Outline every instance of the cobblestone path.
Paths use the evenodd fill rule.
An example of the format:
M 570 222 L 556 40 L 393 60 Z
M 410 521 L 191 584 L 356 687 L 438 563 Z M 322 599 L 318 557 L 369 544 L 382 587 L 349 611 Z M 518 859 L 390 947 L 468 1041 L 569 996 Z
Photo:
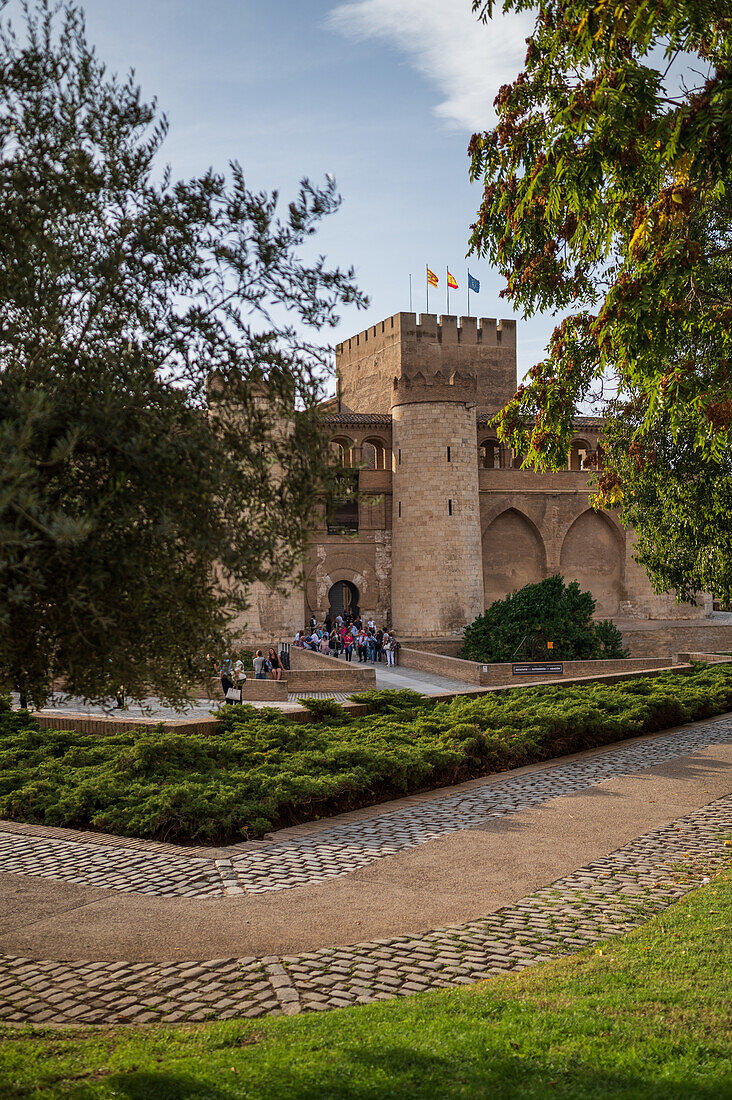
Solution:
M 573 952 L 633 928 L 704 881 L 704 876 L 729 860 L 724 836 L 732 827 L 732 794 L 646 835 L 492 915 L 463 925 L 440 928 L 421 934 L 315 951 L 297 956 L 248 957 L 168 964 L 113 962 L 69 963 L 0 957 L 0 1021 L 22 1024 L 105 1024 L 195 1021 L 316 1011 L 388 999 L 430 989 L 456 987 Z
M 224 858 L 203 857 L 169 845 L 124 846 L 108 838 L 103 842 L 42 837 L 0 828 L 0 871 L 135 893 L 164 896 L 205 897 L 272 892 L 320 883 L 352 872 L 385 857 L 468 828 L 478 827 L 489 819 L 523 811 L 555 798 L 584 790 L 597 783 L 649 768 L 707 747 L 732 741 L 732 719 L 727 718 L 640 742 L 631 742 L 588 758 L 518 775 L 398 810 L 339 824 L 296 838 L 257 845 L 240 845 L 225 851 Z

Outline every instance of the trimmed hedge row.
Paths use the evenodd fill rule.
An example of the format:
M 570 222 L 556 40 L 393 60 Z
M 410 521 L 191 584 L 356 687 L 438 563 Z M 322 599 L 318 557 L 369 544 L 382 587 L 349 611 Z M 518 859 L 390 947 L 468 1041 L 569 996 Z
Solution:
M 671 673 L 614 684 L 536 687 L 436 703 L 410 692 L 371 692 L 355 697 L 379 710 L 367 717 L 351 718 L 341 709 L 307 725 L 290 721 L 278 709 L 224 708 L 215 735 L 167 733 L 162 725 L 101 738 L 78 732 L 41 729 L 26 712 L 11 712 L 8 701 L 0 699 L 0 816 L 12 820 L 105 831 L 123 835 L 179 841 L 222 842 L 258 836 L 271 829 L 374 803 L 390 796 L 443 785 L 604 744 L 732 710 L 732 666 L 698 667 L 689 675 Z

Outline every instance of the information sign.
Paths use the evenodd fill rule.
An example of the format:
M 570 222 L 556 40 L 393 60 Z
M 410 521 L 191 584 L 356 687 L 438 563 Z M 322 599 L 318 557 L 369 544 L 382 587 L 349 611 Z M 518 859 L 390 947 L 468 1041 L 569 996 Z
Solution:
M 563 674 L 563 663 L 522 663 L 520 664 L 513 664 L 512 669 L 514 675 L 541 674 Z

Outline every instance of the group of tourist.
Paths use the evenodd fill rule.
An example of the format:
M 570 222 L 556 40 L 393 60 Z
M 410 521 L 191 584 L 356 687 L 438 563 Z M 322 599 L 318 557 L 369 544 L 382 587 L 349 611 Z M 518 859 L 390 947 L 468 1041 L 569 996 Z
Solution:
M 214 669 L 220 681 L 225 701 L 234 702 L 241 702 L 241 690 L 247 678 L 247 672 L 244 661 L 240 658 L 235 659 L 226 654 L 220 665 L 214 664 Z M 252 661 L 252 665 L 255 679 L 266 679 L 271 675 L 274 680 L 282 680 L 282 661 L 276 650 L 270 646 L 266 657 L 261 649 L 257 650 Z
M 318 624 L 315 618 L 311 618 L 309 631 L 297 632 L 294 641 L 295 645 L 328 656 L 339 657 L 343 653 L 346 661 L 351 663 L 355 652 L 359 662 L 370 662 L 375 664 L 384 661 L 389 666 L 395 665 L 400 645 L 393 632 L 385 628 L 378 628 L 374 619 L 364 623 L 360 616 L 352 617 L 338 614 L 333 621 L 327 616 L 324 624 Z
M 339 659 L 342 653 L 347 662 L 353 661 L 355 653 L 360 663 L 374 663 L 385 662 L 389 666 L 395 666 L 400 645 L 393 632 L 385 628 L 378 628 L 373 618 L 364 623 L 360 616 L 344 616 L 339 614 L 332 620 L 329 614 L 322 625 L 313 617 L 310 621 L 309 630 L 298 631 L 293 645 Z M 283 673 L 283 659 L 274 647 L 269 647 L 266 656 L 262 648 L 256 651 L 250 666 L 240 657 L 233 657 L 227 654 L 220 663 L 213 663 L 226 702 L 241 702 L 243 686 L 247 679 L 247 669 L 253 667 L 254 678 L 258 680 L 271 678 L 280 681 Z

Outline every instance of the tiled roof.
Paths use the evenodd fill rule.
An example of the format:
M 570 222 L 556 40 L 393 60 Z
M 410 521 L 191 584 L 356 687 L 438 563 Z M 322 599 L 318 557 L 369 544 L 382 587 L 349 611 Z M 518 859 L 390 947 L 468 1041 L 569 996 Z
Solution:
M 333 426 L 376 427 L 386 427 L 391 426 L 392 419 L 390 414 L 345 413 L 326 414 L 324 418 L 326 424 Z
M 604 421 L 602 417 L 576 416 L 573 419 L 573 426 L 577 428 L 591 428 L 600 429 L 604 427 Z M 477 422 L 479 426 L 484 427 L 492 420 L 495 414 L 478 413 L 477 418 Z
M 392 422 L 391 414 L 342 412 L 325 414 L 324 420 L 327 425 L 334 427 L 338 426 L 367 427 L 390 427 Z M 604 426 L 604 421 L 601 417 L 577 416 L 573 420 L 574 426 L 578 428 L 592 428 L 599 429 Z M 492 419 L 495 414 L 479 413 L 477 417 L 478 426 L 485 427 Z

